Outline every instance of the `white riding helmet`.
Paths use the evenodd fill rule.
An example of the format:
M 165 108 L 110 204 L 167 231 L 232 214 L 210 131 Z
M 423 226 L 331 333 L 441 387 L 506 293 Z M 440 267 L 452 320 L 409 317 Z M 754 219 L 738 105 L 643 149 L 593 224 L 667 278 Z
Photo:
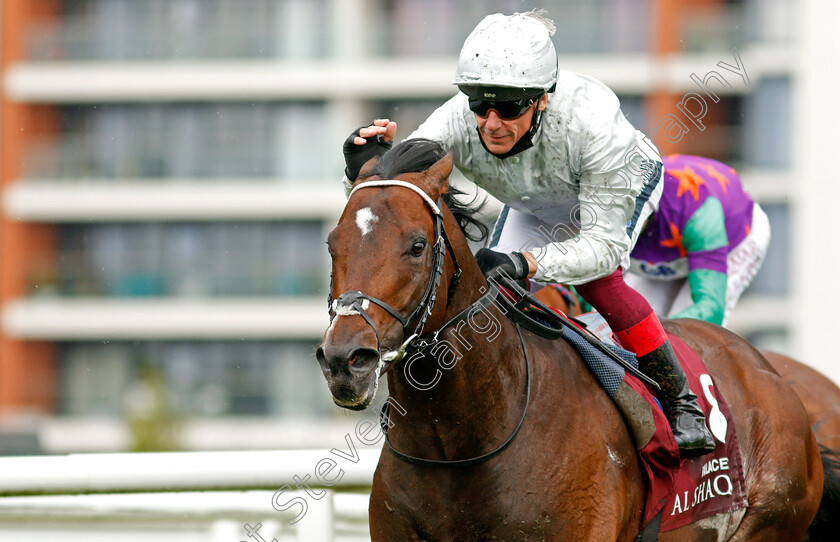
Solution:
M 550 92 L 554 90 L 558 74 L 558 59 L 551 37 L 554 32 L 554 24 L 541 12 L 532 11 L 524 14 L 518 13 L 508 16 L 499 13 L 486 16 L 467 37 L 459 55 L 456 77 L 452 82 L 472 98 L 477 99 L 483 96 L 472 96 L 482 87 L 495 87 L 496 91 L 501 90 L 503 95 L 485 96 L 499 100 L 514 100 L 532 95 L 536 92 Z

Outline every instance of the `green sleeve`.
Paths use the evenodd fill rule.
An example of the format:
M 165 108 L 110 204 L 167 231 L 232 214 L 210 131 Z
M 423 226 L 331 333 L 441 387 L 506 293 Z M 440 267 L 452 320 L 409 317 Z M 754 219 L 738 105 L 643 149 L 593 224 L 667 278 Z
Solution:
M 703 320 L 716 324 L 721 325 L 723 321 L 726 300 L 727 278 L 726 274 L 706 269 L 698 269 L 689 272 L 688 278 L 691 295 L 694 304 L 676 314 L 673 318 L 691 318 Z
M 683 243 L 686 249 L 689 268 L 688 279 L 693 305 L 674 315 L 675 318 L 691 318 L 703 320 L 720 325 L 723 321 L 725 309 L 727 284 L 726 261 L 728 250 L 728 237 L 726 232 L 724 211 L 720 200 L 710 196 L 687 222 L 683 236 Z

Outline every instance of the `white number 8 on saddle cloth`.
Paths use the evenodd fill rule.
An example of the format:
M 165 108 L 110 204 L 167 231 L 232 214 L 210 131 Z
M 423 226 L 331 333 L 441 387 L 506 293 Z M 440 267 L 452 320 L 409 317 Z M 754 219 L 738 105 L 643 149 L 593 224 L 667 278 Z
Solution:
M 717 400 L 712 392 L 713 382 L 709 374 L 702 374 L 699 378 L 707 402 L 713 407 L 707 418 L 709 429 L 715 438 L 721 442 L 725 443 L 728 424 L 727 419 L 720 409 Z

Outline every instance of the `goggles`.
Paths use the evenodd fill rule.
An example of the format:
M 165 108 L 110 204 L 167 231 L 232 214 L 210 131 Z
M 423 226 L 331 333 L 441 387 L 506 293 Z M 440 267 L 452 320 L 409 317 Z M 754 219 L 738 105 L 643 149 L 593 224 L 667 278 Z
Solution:
M 538 96 L 534 96 L 522 98 L 517 100 L 501 101 L 493 101 L 469 99 L 469 109 L 477 115 L 481 117 L 486 117 L 491 109 L 495 110 L 501 119 L 513 119 L 521 116 L 536 102 L 541 98 L 542 94 Z

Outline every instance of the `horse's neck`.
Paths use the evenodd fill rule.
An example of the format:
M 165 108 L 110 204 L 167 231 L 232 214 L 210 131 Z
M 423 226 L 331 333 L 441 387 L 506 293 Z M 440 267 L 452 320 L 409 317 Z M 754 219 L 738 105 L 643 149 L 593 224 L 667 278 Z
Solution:
M 524 405 L 526 374 L 522 347 L 515 329 L 495 307 L 482 312 L 492 318 L 476 317 L 472 325 L 467 321 L 440 336 L 443 340 L 423 354 L 407 357 L 404 363 L 389 374 L 388 383 L 391 396 L 404 410 L 401 416 L 391 415 L 395 425 L 391 433 L 393 444 L 403 451 L 431 458 L 446 459 L 461 458 L 487 452 L 485 445 L 504 441 L 503 433 L 509 433 L 515 427 Z

